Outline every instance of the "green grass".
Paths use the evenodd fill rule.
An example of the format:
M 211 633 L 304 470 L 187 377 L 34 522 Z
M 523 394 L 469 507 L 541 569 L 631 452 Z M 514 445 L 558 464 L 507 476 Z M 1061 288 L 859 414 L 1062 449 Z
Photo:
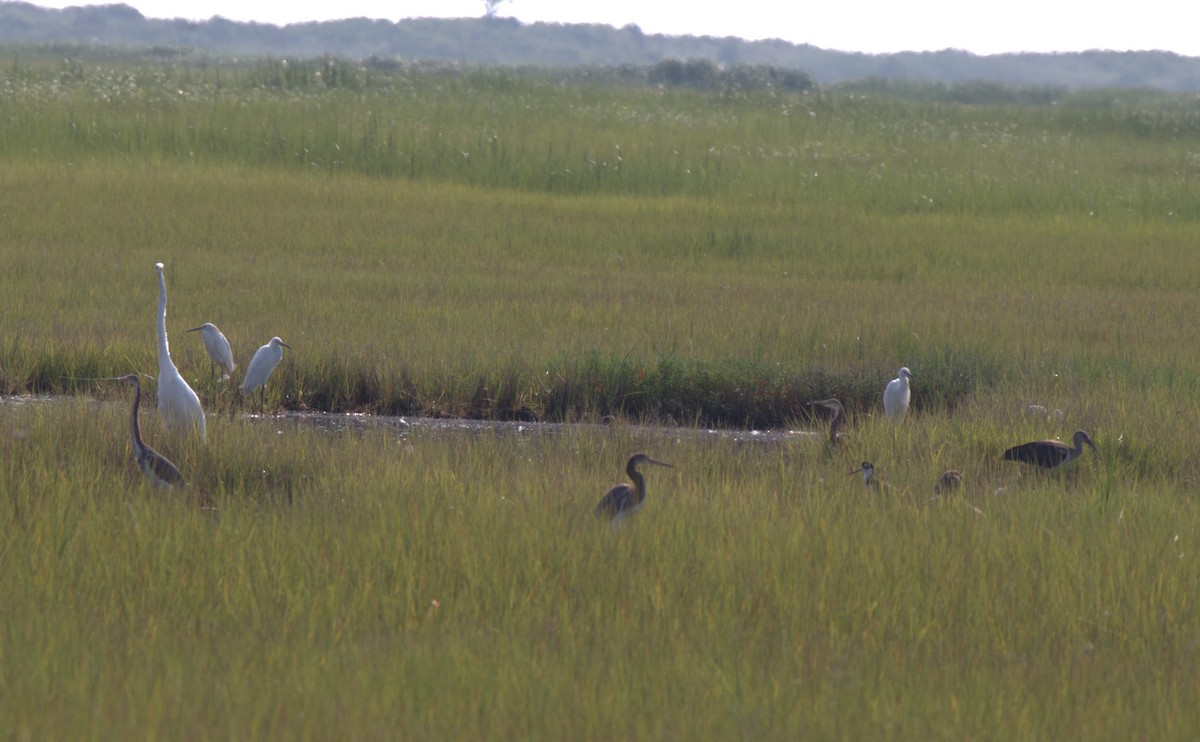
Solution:
M 16 57 L 0 74 L 0 391 L 73 396 L 53 403 L 0 404 L 0 714 L 15 734 L 39 738 L 214 737 L 880 738 L 1192 738 L 1196 731 L 1196 432 L 1197 163 L 1195 102 L 1181 97 L 1073 95 L 1051 104 L 956 105 L 846 88 L 805 97 L 668 91 L 577 83 L 510 71 L 341 68 L 331 86 L 320 63 L 142 64 Z M 182 331 L 210 320 L 224 329 L 241 367 L 274 334 L 292 345 L 268 386 L 270 408 L 611 423 L 524 435 L 374 430 L 336 435 L 248 417 L 234 385 L 214 383 L 199 339 Z M 150 491 L 128 455 L 127 387 L 93 379 L 134 372 L 155 376 L 156 261 L 166 263 L 173 360 L 206 402 L 209 444 L 181 441 L 162 430 L 146 378 L 145 438 L 180 465 L 192 495 Z M 853 413 L 846 447 L 834 454 L 804 437 L 767 445 L 700 438 L 670 426 L 809 427 L 807 400 L 837 395 Z M 613 532 L 589 513 L 632 451 L 644 448 L 677 466 L 648 472 L 650 502 L 628 527 Z M 1062 475 L 1039 477 L 998 459 L 1006 445 L 1087 429 L 1102 449 Z M 899 429 L 878 419 L 880 392 L 901 364 L 914 370 L 912 415 Z M 892 487 L 872 495 L 848 471 L 869 458 Z M 932 485 L 947 467 L 965 471 L 964 492 L 937 500 Z M 1031 402 L 1063 416 L 1029 416 Z

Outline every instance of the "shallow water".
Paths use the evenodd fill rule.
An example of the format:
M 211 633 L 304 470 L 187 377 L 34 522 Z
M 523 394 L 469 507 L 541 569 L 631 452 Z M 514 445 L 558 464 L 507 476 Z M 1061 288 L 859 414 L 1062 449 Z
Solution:
M 571 431 L 588 430 L 630 430 L 640 435 L 760 444 L 777 444 L 796 439 L 810 440 L 827 435 L 822 432 L 787 430 L 724 430 L 720 429 L 616 424 L 497 421 L 456 418 L 403 417 L 373 415 L 361 413 L 282 412 L 277 414 L 238 413 L 236 417 L 254 424 L 275 425 L 280 433 L 308 427 L 332 434 L 359 434 L 378 431 L 392 431 L 400 438 L 416 435 L 497 435 L 530 436 L 561 435 Z M 127 405 L 127 402 L 105 401 L 84 397 L 56 396 L 0 396 L 0 412 L 32 405 L 72 404 L 86 399 L 98 405 Z M 143 409 L 155 415 L 154 407 L 143 405 Z

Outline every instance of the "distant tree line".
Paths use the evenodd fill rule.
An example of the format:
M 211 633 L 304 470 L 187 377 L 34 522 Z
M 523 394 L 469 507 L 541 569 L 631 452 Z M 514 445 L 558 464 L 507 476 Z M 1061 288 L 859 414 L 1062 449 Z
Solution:
M 919 81 L 949 85 L 984 82 L 1008 86 L 1035 86 L 1073 90 L 1088 88 L 1150 88 L 1168 91 L 1200 91 L 1200 59 L 1166 52 L 1125 52 L 1091 51 L 1078 53 L 977 55 L 955 50 L 874 55 L 826 50 L 777 40 L 748 42 L 742 39 L 645 34 L 634 24 L 619 29 L 597 24 L 525 24 L 493 14 L 498 2 L 483 1 L 481 18 L 381 20 L 363 18 L 281 25 L 234 22 L 217 16 L 202 22 L 148 18 L 125 4 L 46 9 L 28 3 L 0 1 L 0 45 L 99 44 L 129 47 L 190 50 L 216 56 L 287 56 L 319 58 L 418 60 L 486 65 L 619 69 L 624 66 L 650 67 L 655 85 L 803 90 L 812 85 L 832 85 L 856 80 Z

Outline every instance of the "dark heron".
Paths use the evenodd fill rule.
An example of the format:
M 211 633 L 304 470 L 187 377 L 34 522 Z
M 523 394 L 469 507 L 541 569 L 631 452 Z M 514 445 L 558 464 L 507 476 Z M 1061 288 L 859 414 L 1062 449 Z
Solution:
M 135 389 L 131 415 L 131 437 L 134 459 L 152 484 L 167 488 L 185 485 L 182 475 L 173 463 L 144 443 L 141 437 L 138 415 L 140 400 L 140 383 L 137 375 L 131 374 L 114 380 L 130 383 Z
M 637 453 L 630 457 L 626 466 L 626 472 L 634 484 L 620 483 L 611 488 L 598 503 L 594 511 L 596 516 L 609 518 L 613 522 L 621 521 L 636 512 L 644 502 L 646 495 L 644 476 L 636 468 L 643 463 L 655 464 L 660 466 L 673 467 L 672 464 L 656 460 L 644 453 Z
M 807 405 L 821 407 L 827 410 L 831 413 L 829 443 L 832 447 L 838 445 L 841 437 L 840 429 L 847 421 L 847 417 L 843 405 L 835 398 L 811 401 Z

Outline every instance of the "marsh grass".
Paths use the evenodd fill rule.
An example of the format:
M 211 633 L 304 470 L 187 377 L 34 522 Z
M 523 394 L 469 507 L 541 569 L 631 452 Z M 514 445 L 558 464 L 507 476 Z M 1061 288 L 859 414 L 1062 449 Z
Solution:
M 1088 457 L 1063 477 L 1020 474 L 993 454 L 1009 433 L 1000 426 L 916 416 L 903 428 L 868 419 L 855 420 L 849 449 L 831 453 L 813 440 L 771 445 L 702 442 L 623 426 L 510 436 L 279 431 L 270 421 L 219 417 L 207 447 L 171 441 L 149 420 L 147 435 L 180 460 L 193 489 L 209 495 L 209 506 L 147 487 L 127 452 L 124 403 L 67 402 L 5 409 L 2 578 L 4 634 L 1 705 L 16 729 L 38 736 L 182 733 L 191 736 L 551 735 L 556 736 L 885 736 L 913 732 L 951 735 L 1178 736 L 1196 728 L 1195 692 L 1195 503 L 1176 483 L 1144 479 L 1123 459 Z M 642 447 L 677 465 L 648 472 L 649 501 L 630 523 L 616 530 L 590 517 L 595 500 L 618 477 L 626 454 Z M 891 487 L 872 493 L 847 471 L 868 452 Z M 932 486 L 942 467 L 954 464 L 968 474 L 963 491 L 935 498 Z M 1122 483 L 1102 498 L 1106 478 Z
M 1068 96 L 1054 105 L 952 105 L 846 90 L 799 98 L 562 85 L 506 72 L 336 69 L 271 62 L 229 66 L 33 60 L 0 69 L 0 384 L 5 392 L 67 394 L 66 402 L 0 404 L 0 715 L 20 737 L 384 737 L 723 738 L 735 737 L 1192 738 L 1196 730 L 1196 437 L 1190 426 L 1198 406 L 1195 112 L 1180 98 Z M 128 389 L 94 379 L 156 370 L 154 262 L 166 263 L 172 357 L 207 405 L 208 445 L 176 439 L 160 425 L 148 377 L 142 419 L 147 440 L 182 467 L 190 495 L 151 491 L 128 455 Z M 609 423 L 524 436 L 318 432 L 254 416 L 236 388 L 251 352 L 276 334 L 292 345 L 268 385 L 268 411 L 294 409 Z M 651 432 L 641 426 L 819 427 L 805 401 L 838 395 L 852 413 L 845 446 L 834 451 L 800 436 L 774 446 Z M 632 451 L 645 448 L 677 467 L 649 472 L 650 501 L 629 526 L 614 531 L 589 515 Z M 1048 477 L 998 459 L 1007 445 L 1089 430 L 1103 451 Z M 182 331 L 210 320 L 223 328 L 241 369 L 230 382 L 213 382 L 200 340 Z M 915 372 L 913 409 L 902 427 L 877 419 L 879 392 L 902 364 Z M 869 458 L 890 487 L 869 493 L 849 470 Z M 945 468 L 964 470 L 963 490 L 937 498 L 932 485 Z

